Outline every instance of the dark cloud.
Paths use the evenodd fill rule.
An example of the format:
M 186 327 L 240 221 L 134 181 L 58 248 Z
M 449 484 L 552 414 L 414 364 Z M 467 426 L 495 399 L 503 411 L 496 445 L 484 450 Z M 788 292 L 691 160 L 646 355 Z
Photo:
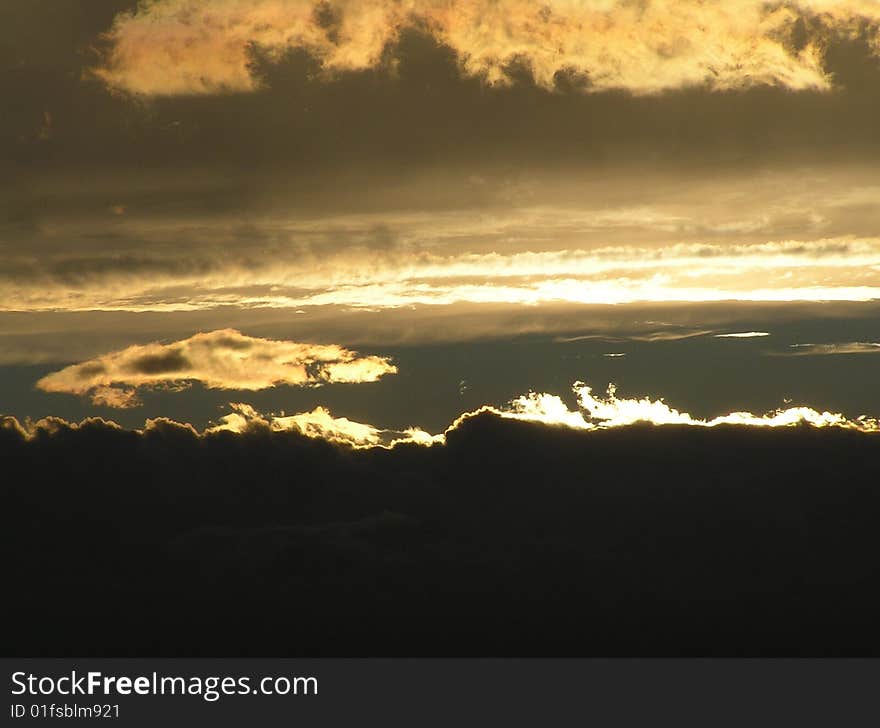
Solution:
M 880 651 L 873 627 L 880 600 L 875 578 L 880 438 L 846 430 L 641 427 L 586 433 L 483 415 L 463 421 L 443 446 L 361 451 L 263 427 L 199 435 L 190 427 L 159 419 L 138 434 L 95 419 L 75 427 L 56 419 L 43 424 L 29 440 L 14 419 L 0 425 L 4 499 L 17 517 L 7 525 L 10 553 L 6 576 L 16 586 L 6 601 L 17 626 L 5 645 L 10 654 L 327 655 L 877 655 Z

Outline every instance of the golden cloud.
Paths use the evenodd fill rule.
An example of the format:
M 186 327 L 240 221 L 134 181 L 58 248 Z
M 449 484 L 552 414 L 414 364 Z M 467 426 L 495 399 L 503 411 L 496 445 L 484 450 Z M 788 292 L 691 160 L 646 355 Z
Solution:
M 120 408 L 138 406 L 137 389 L 184 387 L 195 380 L 212 389 L 260 390 L 280 385 L 309 386 L 342 382 L 352 383 L 376 381 L 384 375 L 397 373 L 397 368 L 385 357 L 363 356 L 339 346 L 264 339 L 247 336 L 233 329 L 223 329 L 195 335 L 187 339 L 167 344 L 157 342 L 134 346 L 67 367 L 44 377 L 37 382 L 37 387 L 48 392 L 60 392 L 90 396 L 94 404 Z
M 433 436 L 418 428 L 410 428 L 401 431 L 382 429 L 369 424 L 357 422 L 343 417 L 333 417 L 329 410 L 320 406 L 311 411 L 289 416 L 264 415 L 246 403 L 231 403 L 232 412 L 221 418 L 219 424 L 207 429 L 208 432 L 229 431 L 241 433 L 255 427 L 263 427 L 275 431 L 297 431 L 309 437 L 323 439 L 347 444 L 357 448 L 368 447 L 392 447 L 397 444 L 408 442 L 429 446 L 443 441 L 443 436 Z
M 527 65 L 539 85 L 554 89 L 559 73 L 580 80 L 586 90 L 624 89 L 639 95 L 699 85 L 718 91 L 770 84 L 793 90 L 828 89 L 832 83 L 823 65 L 823 49 L 828 35 L 853 34 L 860 24 L 880 22 L 880 6 L 873 0 L 794 0 L 772 4 L 761 0 L 546 0 L 538 4 L 524 0 L 245 0 L 150 0 L 117 17 L 107 36 L 112 47 L 104 65 L 93 72 L 110 86 L 136 93 L 165 95 L 252 91 L 257 83 L 249 71 L 249 50 L 253 44 L 273 59 L 292 49 L 303 49 L 317 59 L 326 73 L 374 68 L 384 62 L 383 52 L 405 29 L 416 28 L 456 51 L 461 73 L 496 84 L 511 83 L 511 66 Z M 797 39 L 806 27 L 806 43 Z M 873 46 L 880 51 L 880 42 L 875 36 Z
M 256 266 L 230 253 L 213 270 L 194 272 L 185 266 L 176 271 L 173 258 L 165 262 L 171 270 L 157 273 L 152 260 L 130 270 L 108 272 L 97 262 L 93 276 L 85 271 L 73 282 L 45 275 L 0 279 L 0 299 L 5 310 L 84 310 L 177 311 L 213 308 L 222 305 L 279 308 L 331 305 L 365 308 L 390 308 L 424 304 L 444 305 L 456 302 L 530 304 L 561 302 L 580 304 L 610 304 L 669 301 L 865 301 L 880 299 L 880 238 L 842 237 L 811 240 L 789 240 L 741 244 L 707 244 L 681 243 L 658 246 L 611 246 L 542 251 L 443 254 L 405 247 L 381 257 L 356 249 L 305 259 L 268 259 Z M 205 261 L 214 260 L 212 251 L 207 251 Z M 62 262 L 47 261 L 48 268 Z

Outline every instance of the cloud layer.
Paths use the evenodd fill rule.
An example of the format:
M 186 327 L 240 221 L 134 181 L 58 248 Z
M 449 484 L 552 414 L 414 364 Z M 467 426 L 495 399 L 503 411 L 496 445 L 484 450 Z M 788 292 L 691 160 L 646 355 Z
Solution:
M 760 415 L 747 412 L 734 412 L 709 419 L 698 418 L 674 408 L 661 399 L 642 398 L 618 398 L 615 384 L 609 384 L 605 396 L 597 395 L 589 385 L 577 381 L 572 387 L 577 399 L 577 409 L 572 410 L 559 395 L 530 392 L 499 407 L 488 405 L 459 415 L 442 434 L 432 435 L 417 427 L 400 430 L 391 430 L 333 415 L 327 408 L 320 406 L 311 411 L 288 416 L 262 413 L 247 403 L 230 403 L 231 413 L 220 418 L 219 422 L 200 431 L 191 424 L 178 422 L 163 417 L 147 419 L 142 429 L 133 431 L 142 434 L 169 428 L 185 431 L 193 436 L 208 437 L 226 433 L 246 435 L 261 431 L 297 433 L 311 439 L 324 440 L 358 449 L 382 448 L 388 449 L 407 444 L 425 446 L 446 445 L 451 435 L 469 427 L 473 420 L 495 418 L 596 433 L 638 425 L 671 426 L 690 426 L 701 429 L 728 426 L 744 428 L 790 428 L 803 426 L 849 430 L 865 433 L 880 433 L 880 420 L 862 415 L 852 420 L 844 415 L 802 406 L 780 409 Z M 125 429 L 113 421 L 97 417 L 86 418 L 80 422 L 69 422 L 56 416 L 21 422 L 14 416 L 0 414 L 0 434 L 7 432 L 28 440 L 65 430 L 87 429 L 97 424 L 120 431 Z
M 609 383 L 605 396 L 595 394 L 592 387 L 582 382 L 572 385 L 578 406 L 572 410 L 559 395 L 531 392 L 514 399 L 502 406 L 486 405 L 462 414 L 441 434 L 431 434 L 418 426 L 396 431 L 334 415 L 326 407 L 317 406 L 313 410 L 292 415 L 263 413 L 248 403 L 230 403 L 231 412 L 200 433 L 194 426 L 160 418 L 146 420 L 143 433 L 167 423 L 186 429 L 196 435 L 207 436 L 226 432 L 243 435 L 257 431 L 297 433 L 306 437 L 362 449 L 378 448 L 391 449 L 401 445 L 433 446 L 446 444 L 451 436 L 476 418 L 489 416 L 595 433 L 642 424 L 661 426 L 673 425 L 706 428 L 733 426 L 752 428 L 785 428 L 805 426 L 851 430 L 866 433 L 880 433 L 880 420 L 862 415 L 852 420 L 843 414 L 817 410 L 807 406 L 795 406 L 758 415 L 744 411 L 734 412 L 709 419 L 698 418 L 672 407 L 661 398 L 642 397 L 618 398 L 616 386 Z M 0 425 L 27 438 L 35 437 L 41 432 L 77 426 L 54 416 L 22 425 L 13 417 L 0 417 Z M 123 392 L 120 403 L 109 406 L 128 407 Z M 96 397 L 96 387 L 82 389 Z M 94 420 L 90 418 L 79 425 L 83 427 Z M 99 389 L 103 398 L 106 393 Z
M 74 192 L 67 186 L 43 190 L 34 204 L 42 211 L 32 230 L 0 225 L 10 244 L 0 247 L 0 309 L 9 311 L 68 310 L 188 311 L 234 306 L 251 309 L 334 305 L 363 308 L 386 308 L 457 302 L 511 304 L 747 300 L 789 301 L 864 300 L 880 298 L 880 239 L 877 234 L 879 188 L 869 169 L 845 167 L 837 170 L 784 169 L 758 176 L 737 173 L 731 177 L 612 174 L 608 179 L 595 170 L 579 175 L 545 172 L 522 174 L 523 192 L 504 198 L 505 174 L 486 182 L 447 173 L 413 185 L 406 200 L 385 185 L 374 193 L 382 199 L 362 210 L 299 210 L 295 194 L 278 189 L 274 203 L 214 213 L 174 209 L 171 200 L 197 193 L 154 183 L 149 192 L 166 200 L 156 208 L 144 207 L 114 187 L 88 198 L 100 211 L 81 216 L 58 204 Z M 439 190 L 453 190 L 455 195 L 437 208 L 429 207 Z M 105 210 L 113 199 L 131 204 L 120 217 Z M 44 206 L 43 193 L 56 201 Z
M 337 305 L 365 308 L 391 308 L 421 304 L 443 305 L 457 302 L 531 304 L 554 302 L 589 304 L 676 301 L 866 301 L 880 298 L 880 239 L 851 236 L 808 240 L 791 239 L 749 244 L 679 243 L 652 246 L 624 245 L 532 251 L 449 253 L 444 240 L 406 242 L 379 254 L 353 239 L 352 245 L 305 252 L 295 243 L 277 253 L 254 243 L 244 251 L 193 248 L 185 257 L 172 250 L 143 255 L 108 258 L 51 253 L 38 262 L 11 261 L 6 273 L 0 273 L 0 292 L 5 310 L 77 310 L 188 311 L 227 305 L 274 308 Z
M 111 86 L 137 93 L 167 95 L 251 91 L 258 85 L 250 69 L 254 48 L 271 60 L 300 49 L 315 58 L 323 72 L 356 71 L 394 64 L 387 51 L 406 29 L 418 29 L 455 51 L 463 75 L 480 77 L 490 83 L 507 84 L 524 69 L 543 87 L 554 88 L 564 79 L 587 90 L 624 89 L 641 95 L 694 86 L 725 90 L 772 84 L 793 90 L 828 89 L 833 83 L 823 65 L 823 49 L 829 35 L 853 35 L 867 25 L 873 46 L 879 49 L 877 30 L 880 8 L 873 0 L 796 0 L 792 2 L 660 0 L 632 3 L 624 0 L 551 0 L 538 4 L 521 0 L 500 3 L 489 0 L 352 0 L 219 0 L 209 3 L 192 0 L 151 0 L 131 13 L 119 14 L 109 34 L 111 50 L 105 64 L 93 71 Z
M 460 423 L 442 446 L 351 449 L 291 431 L 197 432 L 167 420 L 154 420 L 137 434 L 93 418 L 76 426 L 55 419 L 26 429 L 0 416 L 0 451 L 9 560 L 4 608 L 17 626 L 3 642 L 7 653 L 202 655 L 406 656 L 765 655 L 880 655 L 876 624 L 880 595 L 875 576 L 880 539 L 875 516 L 880 509 L 880 437 L 840 428 L 626 427 L 588 432 L 482 414 Z
M 37 382 L 37 387 L 48 392 L 60 392 L 90 396 L 94 404 L 120 408 L 138 406 L 137 390 L 145 388 L 182 388 L 195 381 L 210 389 L 260 390 L 280 385 L 313 386 L 329 383 L 352 383 L 376 381 L 384 375 L 396 373 L 397 369 L 388 359 L 376 356 L 363 356 L 339 346 L 264 339 L 247 336 L 233 329 L 221 329 L 167 344 L 155 343 L 134 346 L 67 367 L 44 377 Z

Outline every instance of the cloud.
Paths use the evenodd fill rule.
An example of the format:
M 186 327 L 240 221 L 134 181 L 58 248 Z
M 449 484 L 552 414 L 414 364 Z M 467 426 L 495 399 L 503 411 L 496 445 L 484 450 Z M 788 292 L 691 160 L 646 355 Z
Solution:
M 449 435 L 472 418 L 487 415 L 590 432 L 597 432 L 647 423 L 658 426 L 671 425 L 711 428 L 726 425 L 765 428 L 773 428 L 809 425 L 818 428 L 832 427 L 867 432 L 880 432 L 880 420 L 864 415 L 852 419 L 842 414 L 801 406 L 782 408 L 762 414 L 741 411 L 720 415 L 710 419 L 698 418 L 675 408 L 660 398 L 642 397 L 618 398 L 616 385 L 609 383 L 605 396 L 595 394 L 592 387 L 582 382 L 573 385 L 577 406 L 574 410 L 557 394 L 530 392 L 499 406 L 488 404 L 462 414 L 442 433 L 432 434 L 417 426 L 400 430 L 383 428 L 372 424 L 334 416 L 327 407 L 317 406 L 312 410 L 291 415 L 261 412 L 246 402 L 229 403 L 231 411 L 200 433 L 190 425 L 184 425 L 197 434 L 206 435 L 227 432 L 241 435 L 254 431 L 295 432 L 307 437 L 350 446 L 356 449 L 382 448 L 389 449 L 405 444 L 431 446 L 445 443 Z M 118 389 L 112 386 L 87 388 L 84 384 L 81 393 L 89 393 L 95 404 L 120 408 L 138 406 L 137 388 Z M 35 433 L 63 422 L 57 418 L 49 418 L 27 426 L 26 432 Z M 161 419 L 146 421 L 146 430 L 168 420 Z
M 693 329 L 682 326 L 671 326 L 667 328 L 653 328 L 642 331 L 630 333 L 618 333 L 589 334 L 573 336 L 560 336 L 553 339 L 557 343 L 573 343 L 581 341 L 599 340 L 603 341 L 620 342 L 626 341 L 657 342 L 675 341 L 705 336 L 714 332 L 708 329 Z M 605 354 L 605 356 L 617 356 L 620 354 Z
M 0 298 L 3 310 L 79 310 L 188 311 L 225 306 L 281 308 L 334 305 L 364 308 L 391 308 L 418 305 L 447 305 L 455 302 L 537 304 L 552 302 L 620 304 L 643 301 L 866 301 L 880 298 L 880 239 L 851 237 L 736 244 L 678 243 L 647 246 L 627 245 L 512 252 L 447 252 L 442 219 L 430 240 L 418 237 L 428 232 L 419 229 L 414 239 L 379 254 L 365 246 L 355 231 L 349 246 L 317 238 L 310 244 L 237 245 L 230 239 L 223 247 L 195 245 L 184 254 L 167 239 L 149 253 L 73 255 L 55 248 L 34 259 L 0 255 L 9 264 L 0 271 Z M 578 227 L 576 211 L 557 210 L 556 228 Z M 143 244 L 132 229 L 134 243 Z
M 616 162 L 603 189 L 604 172 L 591 167 L 579 174 L 522 169 L 521 177 L 541 190 L 540 197 L 505 206 L 495 198 L 468 199 L 460 176 L 433 166 L 418 179 L 405 175 L 397 185 L 363 176 L 360 192 L 341 179 L 344 191 L 334 194 L 326 177 L 320 185 L 328 206 L 294 212 L 279 201 L 298 199 L 299 183 L 291 189 L 254 178 L 253 194 L 235 196 L 223 213 L 188 208 L 213 181 L 200 174 L 185 184 L 166 175 L 143 182 L 150 198 L 119 217 L 106 214 L 106 207 L 131 181 L 123 177 L 103 179 L 99 190 L 80 193 L 69 180 L 36 189 L 31 205 L 40 212 L 38 229 L 25 239 L 19 230 L 8 230 L 9 245 L 0 247 L 0 310 L 69 310 L 190 311 L 232 306 L 300 309 L 323 304 L 382 309 L 453 302 L 535 304 L 555 301 L 594 303 L 671 300 L 863 300 L 880 297 L 880 239 L 876 234 L 876 208 L 870 203 L 880 192 L 862 167 L 823 165 L 820 171 L 780 165 L 776 172 L 750 176 L 738 173 L 720 182 L 700 175 L 615 173 Z M 730 229 L 743 220 L 757 221 L 750 233 Z M 487 186 L 504 186 L 499 172 Z
M 234 329 L 221 329 L 167 344 L 155 343 L 134 346 L 67 367 L 44 377 L 37 382 L 37 387 L 47 392 L 60 392 L 90 396 L 94 404 L 115 407 L 138 406 L 138 389 L 183 388 L 196 381 L 211 389 L 259 390 L 281 385 L 300 386 L 316 386 L 329 383 L 374 382 L 384 375 L 396 373 L 397 369 L 386 357 L 364 356 L 336 345 L 312 344 L 249 337 Z
M 294 386 L 314 386 L 337 382 L 371 382 L 398 370 L 386 357 L 364 356 L 336 345 L 308 344 L 250 337 L 232 329 L 222 329 L 168 344 L 154 343 L 134 346 L 72 365 L 41 378 L 36 386 L 43 391 L 87 395 L 95 405 L 121 409 L 140 406 L 138 393 L 143 390 L 182 390 L 195 381 L 213 389 L 260 390 L 284 384 Z M 605 398 L 594 395 L 591 387 L 579 381 L 573 386 L 579 409 L 571 410 L 557 394 L 530 392 L 500 407 L 491 404 L 461 415 L 449 428 L 478 413 L 490 412 L 500 416 L 591 430 L 612 428 L 643 422 L 711 427 L 727 424 L 774 427 L 806 423 L 817 427 L 832 426 L 870 431 L 880 430 L 877 420 L 863 415 L 853 420 L 844 415 L 802 406 L 782 409 L 758 415 L 748 412 L 734 412 L 709 419 L 696 418 L 665 403 L 662 399 L 617 397 L 615 384 L 609 385 Z M 254 427 L 297 431 L 305 435 L 350 444 L 357 447 L 390 446 L 399 443 L 433 444 L 443 441 L 445 434 L 431 434 L 419 428 L 390 430 L 334 416 L 324 407 L 293 415 L 262 414 L 246 403 L 232 403 L 232 411 L 209 430 L 242 432 Z M 677 327 L 634 332 L 624 337 L 599 334 L 557 338 L 557 342 L 574 342 L 586 339 L 666 341 L 705 335 L 713 331 Z M 880 353 L 880 343 L 854 342 L 842 344 L 794 344 L 786 355 Z M 768 336 L 768 332 L 748 331 L 714 335 L 718 337 L 748 338 Z M 603 353 L 603 357 L 624 357 L 624 352 Z M 467 388 L 460 382 L 460 392 Z
M 644 423 L 656 425 L 681 425 L 712 428 L 722 425 L 737 425 L 751 427 L 788 427 L 806 424 L 815 427 L 831 427 L 858 430 L 864 432 L 880 432 L 880 420 L 865 416 L 849 419 L 843 414 L 817 410 L 804 406 L 780 409 L 760 415 L 747 412 L 734 412 L 709 419 L 697 418 L 673 408 L 661 399 L 642 398 L 618 398 L 615 384 L 609 384 L 605 397 L 597 396 L 591 387 L 580 381 L 572 386 L 577 399 L 578 409 L 572 411 L 558 395 L 531 392 L 517 398 L 500 408 L 488 406 L 459 417 L 446 433 L 453 430 L 472 417 L 488 411 L 501 417 L 542 423 L 548 425 L 560 425 L 579 430 L 598 431 Z
M 228 431 L 242 433 L 255 428 L 266 428 L 273 431 L 296 431 L 306 436 L 350 445 L 356 448 L 381 446 L 388 447 L 408 442 L 429 446 L 443 441 L 443 436 L 433 436 L 418 428 L 411 428 L 401 431 L 382 429 L 369 424 L 353 421 L 343 417 L 333 417 L 327 408 L 319 406 L 311 411 L 289 416 L 263 415 L 250 405 L 243 403 L 230 403 L 233 412 L 221 418 L 219 424 L 208 428 L 206 432 Z
M 552 0 L 538 4 L 521 0 L 499 3 L 488 0 L 411 0 L 403 3 L 386 0 L 219 0 L 207 4 L 196 0 L 155 0 L 118 16 L 107 36 L 111 48 L 104 64 L 92 72 L 112 87 L 149 95 L 197 94 L 252 91 L 259 85 L 250 69 L 254 48 L 270 60 L 279 60 L 291 49 L 310 53 L 324 74 L 389 66 L 388 50 L 406 29 L 418 29 L 455 51 L 461 73 L 494 84 L 509 84 L 524 67 L 541 87 L 556 88 L 562 80 L 591 92 L 618 88 L 645 95 L 694 86 L 725 90 L 770 84 L 793 90 L 828 90 L 833 81 L 824 67 L 823 51 L 829 37 L 853 35 L 867 23 L 873 48 L 879 49 L 876 31 L 880 10 L 873 0 L 800 0 L 776 4 L 754 0 L 697 2 L 693 0 L 629 2 L 622 0 Z
M 783 352 L 773 352 L 774 355 L 795 356 L 831 355 L 880 353 L 880 342 L 845 342 L 843 343 L 829 343 L 823 344 L 807 343 L 790 345 L 790 350 Z
M 623 427 L 589 431 L 552 427 L 483 412 L 461 423 L 441 446 L 355 449 L 290 430 L 251 429 L 200 433 L 183 424 L 156 418 L 136 433 L 95 418 L 74 425 L 57 419 L 28 424 L 0 416 L 0 454 L 9 559 L 4 610 L 18 627 L 3 638 L 7 653 L 213 655 L 285 654 L 290 656 L 527 655 L 602 656 L 880 653 L 875 626 L 880 600 L 874 577 L 880 541 L 875 515 L 880 510 L 878 436 L 841 428 Z M 110 579 L 112 590 L 94 588 Z
M 136 389 L 129 387 L 107 386 L 97 386 L 89 393 L 90 401 L 97 406 L 103 406 L 120 409 L 126 409 L 140 406 L 141 402 L 138 397 Z
M 648 397 L 638 398 L 618 398 L 615 385 L 609 385 L 605 398 L 596 396 L 589 385 L 579 382 L 574 385 L 579 407 L 586 415 L 588 427 L 607 428 L 626 426 L 639 422 L 646 422 L 658 425 L 676 424 L 706 427 L 714 427 L 720 425 L 740 425 L 754 427 L 784 427 L 802 424 L 807 424 L 817 427 L 840 427 L 875 432 L 880 430 L 880 422 L 872 418 L 862 417 L 852 420 L 839 413 L 821 412 L 809 407 L 795 407 L 777 410 L 761 415 L 756 415 L 749 412 L 736 412 L 707 419 L 695 418 L 686 412 L 682 412 L 670 406 L 661 399 L 653 400 Z M 531 398 L 525 398 L 519 406 L 531 406 Z
M 851 419 L 842 414 L 801 406 L 779 409 L 760 415 L 742 411 L 717 416 L 710 419 L 698 418 L 674 408 L 663 400 L 649 397 L 618 398 L 616 385 L 609 383 L 605 396 L 595 394 L 592 387 L 581 381 L 572 386 L 578 408 L 573 409 L 557 394 L 530 392 L 520 396 L 502 406 L 486 405 L 462 414 L 441 434 L 431 434 L 416 426 L 401 430 L 385 429 L 371 424 L 333 416 L 329 409 L 319 405 L 310 411 L 291 415 L 263 413 L 247 403 L 230 403 L 231 412 L 200 432 L 191 425 L 178 423 L 162 418 L 146 420 L 143 432 L 163 425 L 185 427 L 195 435 L 207 436 L 225 432 L 242 435 L 257 431 L 294 432 L 310 438 L 346 445 L 357 449 L 378 447 L 388 449 L 405 444 L 432 446 L 446 443 L 449 436 L 471 420 L 485 415 L 596 433 L 640 424 L 689 426 L 707 428 L 732 425 L 751 428 L 783 428 L 804 425 L 820 428 L 836 428 L 880 434 L 880 420 L 864 415 Z M 12 416 L 0 418 L 4 426 L 27 437 L 37 436 L 41 432 L 75 425 L 54 416 L 21 426 Z M 89 418 L 78 426 L 105 421 L 100 418 Z M 109 406 L 123 406 L 127 393 L 121 396 L 123 404 Z M 109 426 L 120 427 L 110 421 Z
M 402 431 L 383 429 L 369 424 L 333 417 L 329 410 L 320 406 L 311 411 L 289 416 L 267 415 L 244 403 L 231 403 L 232 412 L 220 419 L 220 423 L 206 429 L 205 434 L 226 431 L 242 434 L 256 428 L 278 432 L 294 431 L 310 437 L 348 445 L 357 448 L 391 448 L 403 444 L 431 446 L 445 443 L 449 435 L 474 418 L 486 415 L 590 432 L 597 432 L 640 424 L 689 426 L 707 428 L 735 425 L 744 427 L 775 428 L 808 425 L 818 428 L 830 427 L 880 434 L 880 420 L 865 416 L 850 419 L 844 415 L 802 406 L 779 409 L 759 415 L 748 412 L 734 412 L 709 419 L 696 418 L 669 405 L 661 399 L 642 398 L 618 398 L 615 384 L 610 384 L 604 397 L 596 395 L 591 387 L 580 381 L 572 385 L 577 401 L 577 409 L 572 410 L 559 395 L 531 392 L 514 399 L 502 406 L 486 405 L 462 414 L 441 434 L 431 434 L 416 426 Z

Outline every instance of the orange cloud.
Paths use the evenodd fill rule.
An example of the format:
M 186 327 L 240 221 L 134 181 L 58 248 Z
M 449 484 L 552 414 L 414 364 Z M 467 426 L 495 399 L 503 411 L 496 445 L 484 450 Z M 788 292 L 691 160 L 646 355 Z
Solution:
M 443 254 L 403 248 L 380 258 L 361 249 L 345 250 L 318 258 L 289 259 L 268 257 L 256 266 L 232 252 L 223 256 L 223 263 L 212 270 L 206 253 L 203 266 L 169 257 L 142 261 L 129 270 L 109 270 L 100 256 L 87 262 L 46 260 L 38 275 L 0 276 L 0 310 L 80 310 L 181 311 L 232 305 L 255 307 L 301 308 L 306 306 L 335 305 L 366 308 L 389 308 L 425 304 L 443 305 L 456 302 L 532 304 L 563 302 L 582 304 L 615 304 L 648 301 L 866 301 L 880 298 L 880 238 L 845 237 L 738 244 L 677 243 L 657 246 L 622 245 L 538 251 Z M 79 268 L 75 279 L 42 273 L 66 265 Z M 182 300 L 181 288 L 189 292 Z
M 137 392 L 138 388 L 183 387 L 196 380 L 211 389 L 260 390 L 280 385 L 309 386 L 340 382 L 371 382 L 398 370 L 386 357 L 363 356 L 339 346 L 264 339 L 247 336 L 233 329 L 225 329 L 200 334 L 169 344 L 155 343 L 134 346 L 71 366 L 45 376 L 37 382 L 37 387 L 45 391 L 89 395 L 95 404 L 113 407 L 138 406 Z
M 249 49 L 254 43 L 272 58 L 292 49 L 303 49 L 316 58 L 327 73 L 376 67 L 383 62 L 383 52 L 406 28 L 417 28 L 456 51 L 462 75 L 481 77 L 489 83 L 510 84 L 510 65 L 528 65 L 538 85 L 554 89 L 559 73 L 580 81 L 586 90 L 624 89 L 641 95 L 700 85 L 719 91 L 771 84 L 793 90 L 828 89 L 832 83 L 823 65 L 824 41 L 829 34 L 852 34 L 859 24 L 880 22 L 880 6 L 872 0 L 799 0 L 772 4 L 759 0 L 643 0 L 547 0 L 541 3 L 517 0 L 500 3 L 493 0 L 247 0 L 154 0 L 141 3 L 137 10 L 119 15 L 108 35 L 112 47 L 105 64 L 93 72 L 111 86 L 136 93 L 164 95 L 251 91 L 256 83 L 249 70 Z M 799 21 L 807 20 L 807 43 L 795 43 Z

